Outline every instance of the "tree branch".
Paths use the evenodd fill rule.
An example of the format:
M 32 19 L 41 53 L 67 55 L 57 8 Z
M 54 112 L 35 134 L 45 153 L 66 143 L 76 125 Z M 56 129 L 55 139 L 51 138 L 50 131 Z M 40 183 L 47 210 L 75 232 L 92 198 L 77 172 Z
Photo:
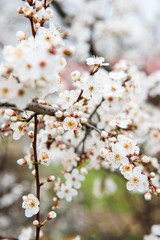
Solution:
M 32 103 L 28 104 L 25 110 L 33 111 L 31 112 L 33 112 L 37 114 L 38 115 L 40 114 L 45 115 L 54 116 L 56 111 L 57 111 L 57 108 L 52 107 L 50 106 L 39 104 L 35 102 L 30 102 Z M 16 111 L 16 110 L 19 111 L 25 111 L 22 109 L 15 108 L 17 107 L 16 106 L 12 104 L 4 103 L 0 103 L 0 108 L 10 108 Z
M 34 139 L 33 143 L 34 159 L 35 166 L 36 178 L 36 186 L 37 198 L 39 201 L 40 203 L 40 187 L 39 172 L 38 160 L 37 155 L 37 129 L 38 125 L 37 114 L 35 114 L 34 119 L 35 126 L 34 127 Z M 36 240 L 39 240 L 40 230 L 40 225 L 36 226 Z M 36 216 L 36 221 L 37 219 L 40 224 L 40 209 Z
M 50 106 L 40 104 L 33 102 L 31 103 L 27 106 L 25 110 L 33 111 L 37 115 L 41 114 L 44 115 L 55 116 L 55 114 L 58 110 L 57 108 Z M 1 104 L 0 103 L 0 107 L 4 107 L 13 109 L 15 110 L 24 111 L 24 110 L 16 108 L 15 105 L 12 105 L 5 103 Z M 101 133 L 101 130 L 96 127 L 90 123 L 84 123 L 86 124 L 82 124 L 91 129 L 93 129 L 99 133 Z M 61 111 L 63 111 L 62 109 Z

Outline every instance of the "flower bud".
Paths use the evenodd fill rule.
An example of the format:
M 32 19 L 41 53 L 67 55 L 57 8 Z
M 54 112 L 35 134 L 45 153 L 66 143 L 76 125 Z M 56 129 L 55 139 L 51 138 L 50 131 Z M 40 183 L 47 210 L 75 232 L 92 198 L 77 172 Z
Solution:
M 157 175 L 153 172 L 151 172 L 150 175 L 151 178 L 153 178 Z
M 57 111 L 55 114 L 55 115 L 57 118 L 61 118 L 63 114 L 62 115 L 62 111 Z
M 18 13 L 22 14 L 23 12 L 21 5 L 20 8 L 19 6 L 17 10 L 18 12 Z
M 47 182 L 53 182 L 55 180 L 55 176 L 50 176 L 47 178 Z
M 34 170 L 33 169 L 32 174 L 35 178 L 36 176 L 36 171 Z
M 160 193 L 160 188 L 157 188 L 156 191 L 159 195 Z
M 17 164 L 21 166 L 27 164 L 27 161 L 24 159 L 19 159 L 18 161 L 17 159 Z
M 10 117 L 16 114 L 14 112 L 12 109 L 6 109 L 5 112 L 6 115 Z
M 3 123 L 1 126 L 2 129 L 5 129 L 9 127 L 11 125 L 7 123 Z
M 47 220 L 51 220 L 55 218 L 56 218 L 57 214 L 53 211 L 52 211 L 48 213 Z
M 69 114 L 66 110 L 64 113 L 64 117 L 68 117 L 69 115 Z
M 43 6 L 42 2 L 38 1 L 37 0 L 35 4 L 36 10 L 37 11 L 39 11 L 42 7 Z
M 75 157 L 75 159 L 77 162 L 81 160 L 79 156 Z
M 82 125 L 83 124 L 87 123 L 87 119 L 86 118 L 82 118 L 81 121 Z
M 4 135 L 6 137 L 10 136 L 12 133 L 10 132 L 5 132 Z
M 59 199 L 57 197 L 53 197 L 53 201 L 55 202 Z
M 71 46 L 67 47 L 67 48 L 63 50 L 63 52 L 66 56 L 70 56 L 74 54 L 75 50 L 75 47 Z
M 34 226 L 38 226 L 39 225 L 39 221 L 38 220 L 34 220 L 33 223 Z
M 150 158 L 149 157 L 145 155 L 145 156 L 142 157 L 141 160 L 143 163 L 149 163 L 150 162 Z
M 15 116 L 12 116 L 11 119 L 11 121 L 15 122 L 16 121 L 19 119 Z
M 26 38 L 26 34 L 22 31 L 17 31 L 16 36 L 17 37 L 19 41 L 27 39 Z
M 145 201 L 146 200 L 148 201 L 151 200 L 152 196 L 150 192 L 148 190 L 148 192 L 144 194 Z
M 105 131 L 102 131 L 101 133 L 101 137 L 106 138 L 108 135 L 109 134 Z
M 32 131 L 29 131 L 28 135 L 32 140 L 34 137 L 34 131 L 30 130 Z
M 64 132 L 64 128 L 62 127 L 58 127 L 57 130 L 58 135 L 59 134 L 63 134 Z

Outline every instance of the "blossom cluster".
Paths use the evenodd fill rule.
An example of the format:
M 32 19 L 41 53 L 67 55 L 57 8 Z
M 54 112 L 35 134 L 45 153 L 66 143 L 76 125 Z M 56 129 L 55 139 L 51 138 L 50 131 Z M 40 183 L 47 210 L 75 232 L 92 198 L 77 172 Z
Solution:
M 16 162 L 21 166 L 27 165 L 36 179 L 38 188 L 49 182 L 53 184 L 53 197 L 54 205 L 51 210 L 59 209 L 62 198 L 71 203 L 73 197 L 78 196 L 78 191 L 88 172 L 94 169 L 98 170 L 102 168 L 122 175 L 127 181 L 126 187 L 130 191 L 143 193 L 146 200 L 151 200 L 152 194 L 160 196 L 158 152 L 160 140 L 159 109 L 151 104 L 153 99 L 158 96 L 159 82 L 159 73 L 147 76 L 135 66 L 123 60 L 114 65 L 110 72 L 107 68 L 108 64 L 103 57 L 90 57 L 86 59 L 86 71 L 80 71 L 76 69 L 70 73 L 70 78 L 68 82 L 61 73 L 67 65 L 66 57 L 72 55 L 73 48 L 65 48 L 63 37 L 52 21 L 53 13 L 49 5 L 42 1 L 29 1 L 17 11 L 31 20 L 32 36 L 27 38 L 25 33 L 17 31 L 18 43 L 16 47 L 8 46 L 4 47 L 4 61 L 0 67 L 0 104 L 2 108 L 0 113 L 2 121 L 0 131 L 6 136 L 18 140 L 25 136 L 31 138 L 31 143 L 23 157 Z M 24 196 L 22 206 L 25 210 L 25 217 L 31 217 L 38 214 L 41 203 L 38 195 L 29 194 Z M 39 167 L 52 165 L 52 164 L 60 165 L 62 170 L 59 178 L 55 173 L 39 183 Z M 46 222 L 57 217 L 56 211 L 50 211 L 43 222 L 39 222 L 39 218 L 33 221 L 33 225 L 40 229 Z M 48 28 L 43 26 L 48 20 Z

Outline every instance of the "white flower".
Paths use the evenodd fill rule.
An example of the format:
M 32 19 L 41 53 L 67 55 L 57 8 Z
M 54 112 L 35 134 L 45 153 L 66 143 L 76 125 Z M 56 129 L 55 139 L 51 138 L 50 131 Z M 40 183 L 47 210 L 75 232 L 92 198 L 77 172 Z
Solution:
M 25 216 L 29 218 L 33 216 L 34 215 L 36 215 L 39 211 L 39 200 L 32 194 L 27 195 L 29 196 L 23 196 L 23 199 L 22 208 L 26 209 L 25 210 Z
M 59 30 L 58 32 L 53 22 L 51 20 L 49 23 L 49 29 L 43 28 L 45 27 L 40 27 L 37 32 L 36 37 L 36 41 L 44 41 L 50 43 L 54 46 L 55 46 L 59 45 L 58 46 L 63 44 L 62 39 L 60 35 L 60 34 Z M 56 52 L 56 49 L 55 50 Z
M 66 184 L 62 184 L 59 191 L 58 190 L 57 195 L 60 199 L 65 198 L 66 200 L 66 201 L 70 202 L 72 201 L 72 197 L 75 196 L 79 195 L 78 194 L 77 189 L 76 191 L 73 187 L 72 189 L 72 183 L 66 182 Z
M 120 169 L 122 176 L 123 174 L 126 179 L 130 179 L 130 178 L 132 175 L 132 168 L 133 168 L 131 164 L 125 164 L 121 166 Z
M 125 164 L 129 162 L 128 158 L 122 154 L 120 150 L 113 145 L 112 148 L 112 153 L 111 151 L 107 151 L 109 152 L 105 155 L 105 159 L 111 163 L 113 168 L 118 168 L 121 164 Z
M 70 184 L 77 189 L 78 189 L 82 186 L 81 185 L 80 181 L 84 181 L 85 179 L 86 178 L 82 175 L 80 175 L 78 170 L 76 169 L 72 169 L 74 170 L 70 173 L 68 173 L 64 174 L 65 180 L 66 178 L 66 183 L 69 183 Z
M 116 82 L 110 82 L 110 83 L 106 85 L 108 86 L 104 88 L 103 95 L 105 99 L 109 97 L 113 97 L 115 98 L 122 97 L 125 89 L 121 84 L 122 83 Z
M 101 92 L 103 88 L 103 85 L 99 82 L 96 81 L 93 75 L 92 77 L 90 77 L 87 81 L 82 84 L 81 83 L 81 88 L 83 91 L 83 97 L 88 99 L 92 98 L 95 103 L 98 104 L 101 100 L 102 96 Z
M 77 122 L 75 118 L 71 117 L 67 117 L 64 119 L 63 126 L 65 130 L 74 130 L 77 126 Z
M 102 65 L 107 66 L 110 64 L 108 63 L 104 63 L 105 59 L 102 57 L 94 57 L 96 56 L 92 57 L 86 59 L 87 65 Z
M 39 155 L 39 159 L 38 159 L 41 164 L 48 166 L 50 162 L 50 158 L 46 151 L 44 150 L 40 150 Z
M 63 109 L 67 109 L 69 107 L 73 105 L 73 104 L 77 99 L 77 95 L 76 91 L 72 90 L 71 91 L 65 90 L 62 94 L 61 92 L 59 96 L 60 98 L 60 102 L 61 106 Z
M 48 21 L 53 17 L 53 13 L 52 9 L 48 8 L 47 8 L 43 14 L 43 18 L 47 20 Z
M 0 78 L 0 100 L 1 102 L 5 102 L 9 100 L 10 99 L 14 98 L 16 95 L 16 93 L 15 88 L 16 90 L 18 85 L 15 79 L 10 79 L 12 78 L 5 80 L 7 79 Z
M 115 144 L 115 147 L 120 150 L 122 154 L 126 156 L 132 154 L 136 153 L 137 155 L 139 152 L 139 150 L 138 145 L 137 147 L 135 141 L 123 135 L 118 135 L 118 143 Z
M 141 192 L 144 192 L 148 186 L 148 179 L 146 175 L 142 174 L 141 173 L 141 168 L 139 167 L 135 167 L 132 172 L 132 175 L 131 175 L 127 177 L 125 177 L 129 180 L 127 184 L 127 188 L 129 191 L 134 190 Z
M 125 81 L 127 79 L 128 75 L 128 74 L 123 71 L 113 71 L 109 73 L 109 75 L 113 80 L 120 81 Z
M 11 130 L 12 128 L 14 132 L 13 135 L 13 139 L 16 140 L 18 140 L 22 137 L 20 136 L 24 136 L 26 133 L 26 126 L 21 122 L 17 122 L 10 125 Z
M 62 163 L 64 167 L 65 170 L 69 172 L 70 170 L 71 172 L 72 168 L 77 166 L 77 162 L 76 159 L 77 155 L 73 152 L 75 151 L 70 150 L 66 152 L 66 156 L 62 159 Z
M 25 17 L 28 17 L 32 15 L 35 11 L 33 10 L 33 6 L 32 8 L 28 3 L 25 3 L 26 7 L 22 7 L 24 8 L 22 9 Z

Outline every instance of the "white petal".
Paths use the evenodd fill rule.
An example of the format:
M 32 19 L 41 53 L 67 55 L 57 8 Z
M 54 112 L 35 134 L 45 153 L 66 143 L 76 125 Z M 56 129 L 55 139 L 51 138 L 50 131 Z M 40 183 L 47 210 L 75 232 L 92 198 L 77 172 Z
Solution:
M 136 188 L 139 192 L 144 192 L 145 188 L 144 189 L 144 184 L 140 182 Z
M 73 201 L 72 200 L 72 196 L 70 195 L 66 195 L 66 200 L 69 202 Z
M 33 209 L 32 207 L 32 212 L 34 215 L 38 213 L 39 211 L 39 207 L 34 207 Z
M 133 172 L 134 176 L 139 177 L 141 174 L 141 168 L 139 167 L 135 167 L 133 170 Z
M 60 191 L 62 192 L 57 192 L 57 196 L 61 199 L 65 197 L 65 196 L 64 192 Z
M 19 140 L 21 138 L 21 134 L 20 131 L 15 131 L 13 134 L 13 139 L 15 140 Z
M 72 195 L 73 196 L 77 196 L 78 194 L 77 190 L 76 190 L 72 188 L 70 191 Z
M 29 208 L 25 210 L 25 215 L 28 219 L 29 218 L 33 216 L 32 209 Z
M 74 182 L 74 186 L 76 189 L 80 189 L 81 187 L 81 183 L 79 181 L 75 181 L 77 182 Z
M 128 190 L 130 191 L 134 189 L 134 186 L 132 182 L 130 181 L 128 182 L 127 183 L 127 187 L 126 185 L 127 189 Z

